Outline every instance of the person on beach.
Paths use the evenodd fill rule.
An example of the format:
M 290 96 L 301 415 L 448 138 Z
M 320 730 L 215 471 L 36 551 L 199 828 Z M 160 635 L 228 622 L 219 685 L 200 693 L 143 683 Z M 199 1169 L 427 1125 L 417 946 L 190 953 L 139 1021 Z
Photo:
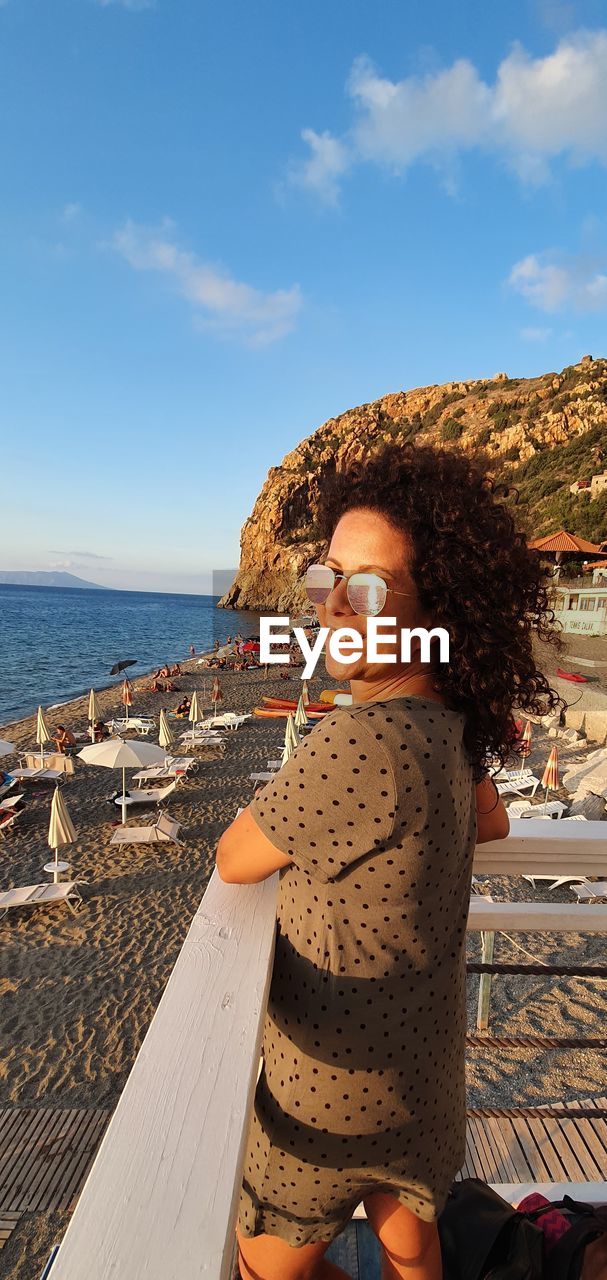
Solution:
M 174 711 L 174 715 L 181 718 L 186 717 L 189 713 L 191 702 L 187 695 L 185 695 Z
M 109 738 L 110 734 L 109 730 L 104 722 L 99 720 L 94 723 L 94 741 L 97 743 L 105 740 Z
M 326 670 L 340 683 L 349 678 L 353 703 L 327 714 L 219 839 L 216 862 L 220 877 L 229 883 L 256 883 L 279 871 L 275 956 L 263 1034 L 263 1061 L 247 1138 L 237 1226 L 241 1280 L 345 1280 L 346 1273 L 323 1257 L 361 1201 L 382 1249 L 383 1280 L 442 1280 L 437 1219 L 465 1157 L 466 930 L 475 844 L 507 835 L 509 820 L 487 771 L 491 760 L 507 761 L 517 736 L 512 708 L 544 716 L 562 701 L 534 663 L 532 636 L 560 647 L 547 589 L 548 576 L 487 473 L 489 457 L 438 448 L 388 445 L 369 461 L 354 463 L 325 481 L 314 517 L 326 540 L 326 552 L 306 581 L 322 627 L 353 629 L 364 649 L 354 662 L 337 661 L 327 647 Z M 416 638 L 405 662 L 399 643 L 382 645 L 394 662 L 371 661 L 364 646 L 370 616 L 391 619 L 389 630 L 442 627 L 450 637 L 449 660 L 441 664 L 435 638 L 425 656 Z
M 69 748 L 75 748 L 77 744 L 76 739 L 72 731 L 68 729 L 63 725 L 57 725 L 55 731 L 53 738 L 57 751 L 61 754 L 69 754 Z
M 190 644 L 189 649 L 190 656 L 193 658 L 196 656 L 196 649 L 194 645 L 195 644 Z

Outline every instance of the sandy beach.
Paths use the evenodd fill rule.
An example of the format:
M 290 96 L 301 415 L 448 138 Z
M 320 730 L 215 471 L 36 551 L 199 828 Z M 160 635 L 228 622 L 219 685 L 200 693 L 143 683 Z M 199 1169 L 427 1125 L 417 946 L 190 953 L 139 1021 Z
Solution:
M 65 909 L 12 913 L 0 922 L 4 958 L 0 1018 L 4 1050 L 1 1067 L 1 1106 L 115 1107 L 213 869 L 217 839 L 240 805 L 248 803 L 254 788 L 248 776 L 278 754 L 285 723 L 252 718 L 228 738 L 223 759 L 217 751 L 201 752 L 199 772 L 171 795 L 167 808 L 184 826 L 185 845 L 114 849 L 108 844 L 120 813 L 107 801 L 118 785 L 119 774 L 76 762 L 76 771 L 62 789 L 79 837 L 69 856 L 73 872 L 84 878 L 82 910 L 75 917 Z M 532 1104 L 597 1096 L 605 1093 L 605 1054 L 597 1051 L 485 1050 L 469 1051 L 469 1103 Z M 606 981 L 515 976 L 494 978 L 490 1024 L 493 1032 L 599 1035 L 605 1024 Z M 2 888 L 46 880 L 42 867 L 49 855 L 47 840 L 51 786 L 27 785 L 27 809 L 15 832 L 2 841 Z M 52 1245 L 61 1239 L 69 1214 L 24 1214 L 0 1256 L 0 1274 L 10 1280 L 38 1280 Z M 604 963 L 605 939 L 601 936 L 516 935 L 515 944 L 503 935 L 496 937 L 495 960 Z M 251 711 L 263 695 L 298 696 L 299 671 L 292 667 L 289 682 L 279 678 L 275 667 L 267 679 L 262 671 L 220 674 L 224 700 L 220 710 Z M 483 883 L 496 900 L 573 901 L 567 887 L 549 893 L 545 885 L 534 889 L 525 881 L 495 877 Z M 132 713 L 159 714 L 160 706 L 175 707 L 180 695 L 141 693 L 146 677 L 134 679 Z M 49 714 L 49 725 L 59 719 L 73 729 L 86 729 L 86 697 Z M 21 750 L 35 743 L 35 716 L 1 730 Z M 178 687 L 188 692 L 210 682 L 213 675 L 195 663 L 184 664 Z M 534 730 L 531 766 L 542 771 L 552 742 L 545 730 Z M 119 684 L 99 695 L 100 714 L 105 719 L 122 714 Z M 558 745 L 562 769 L 598 744 L 581 742 Z M 478 978 L 469 981 L 469 1028 L 475 1027 Z M 309 685 L 312 699 L 333 682 L 318 675 Z M 479 935 L 470 935 L 469 958 L 480 959 Z M 9 771 L 14 757 L 1 762 Z

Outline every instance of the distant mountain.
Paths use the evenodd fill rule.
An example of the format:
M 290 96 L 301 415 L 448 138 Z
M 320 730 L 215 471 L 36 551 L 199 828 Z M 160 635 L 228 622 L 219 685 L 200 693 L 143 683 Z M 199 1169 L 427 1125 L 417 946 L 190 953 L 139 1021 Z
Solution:
M 23 571 L 0 571 L 0 585 L 25 585 L 30 586 L 97 589 L 102 590 L 107 589 L 98 584 L 89 582 L 67 572 L 41 571 L 37 572 Z

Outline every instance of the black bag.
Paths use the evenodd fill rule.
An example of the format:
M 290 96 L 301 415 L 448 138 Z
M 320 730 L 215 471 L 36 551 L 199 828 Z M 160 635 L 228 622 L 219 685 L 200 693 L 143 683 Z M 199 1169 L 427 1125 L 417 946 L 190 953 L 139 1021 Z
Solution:
M 607 1206 L 595 1206 L 574 1200 L 566 1194 L 561 1201 L 555 1202 L 548 1207 L 558 1209 L 570 1218 L 572 1225 L 551 1250 L 549 1262 L 550 1272 L 550 1280 L 579 1280 L 583 1264 L 585 1246 L 607 1232 Z M 540 1216 L 543 1210 L 539 1209 L 530 1215 L 535 1221 Z
M 544 1280 L 543 1263 L 543 1233 L 525 1215 L 521 1214 L 480 1179 L 471 1178 L 453 1183 L 446 1204 L 437 1218 L 443 1265 L 443 1280 Z

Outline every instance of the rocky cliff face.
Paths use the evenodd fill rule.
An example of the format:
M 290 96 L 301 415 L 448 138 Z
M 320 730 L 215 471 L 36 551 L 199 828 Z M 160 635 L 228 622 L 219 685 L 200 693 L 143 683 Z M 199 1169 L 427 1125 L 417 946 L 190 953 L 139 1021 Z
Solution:
M 240 566 L 235 582 L 220 602 L 220 607 L 291 613 L 308 610 L 301 582 L 303 571 L 323 551 L 315 532 L 315 507 L 325 474 L 355 459 L 367 457 L 388 441 L 416 441 L 484 450 L 495 459 L 494 475 L 506 474 L 515 484 L 527 461 L 539 454 L 565 453 L 576 438 L 588 435 L 588 449 L 583 451 L 583 476 L 602 471 L 607 464 L 607 361 L 585 357 L 579 364 L 533 379 L 512 379 L 500 372 L 492 380 L 455 382 L 386 395 L 375 402 L 356 407 L 323 424 L 270 471 L 253 510 L 242 529 Z M 576 460 L 562 478 L 567 495 L 569 482 L 581 477 L 579 451 L 574 451 Z M 535 520 L 530 531 L 537 535 L 550 531 Z

